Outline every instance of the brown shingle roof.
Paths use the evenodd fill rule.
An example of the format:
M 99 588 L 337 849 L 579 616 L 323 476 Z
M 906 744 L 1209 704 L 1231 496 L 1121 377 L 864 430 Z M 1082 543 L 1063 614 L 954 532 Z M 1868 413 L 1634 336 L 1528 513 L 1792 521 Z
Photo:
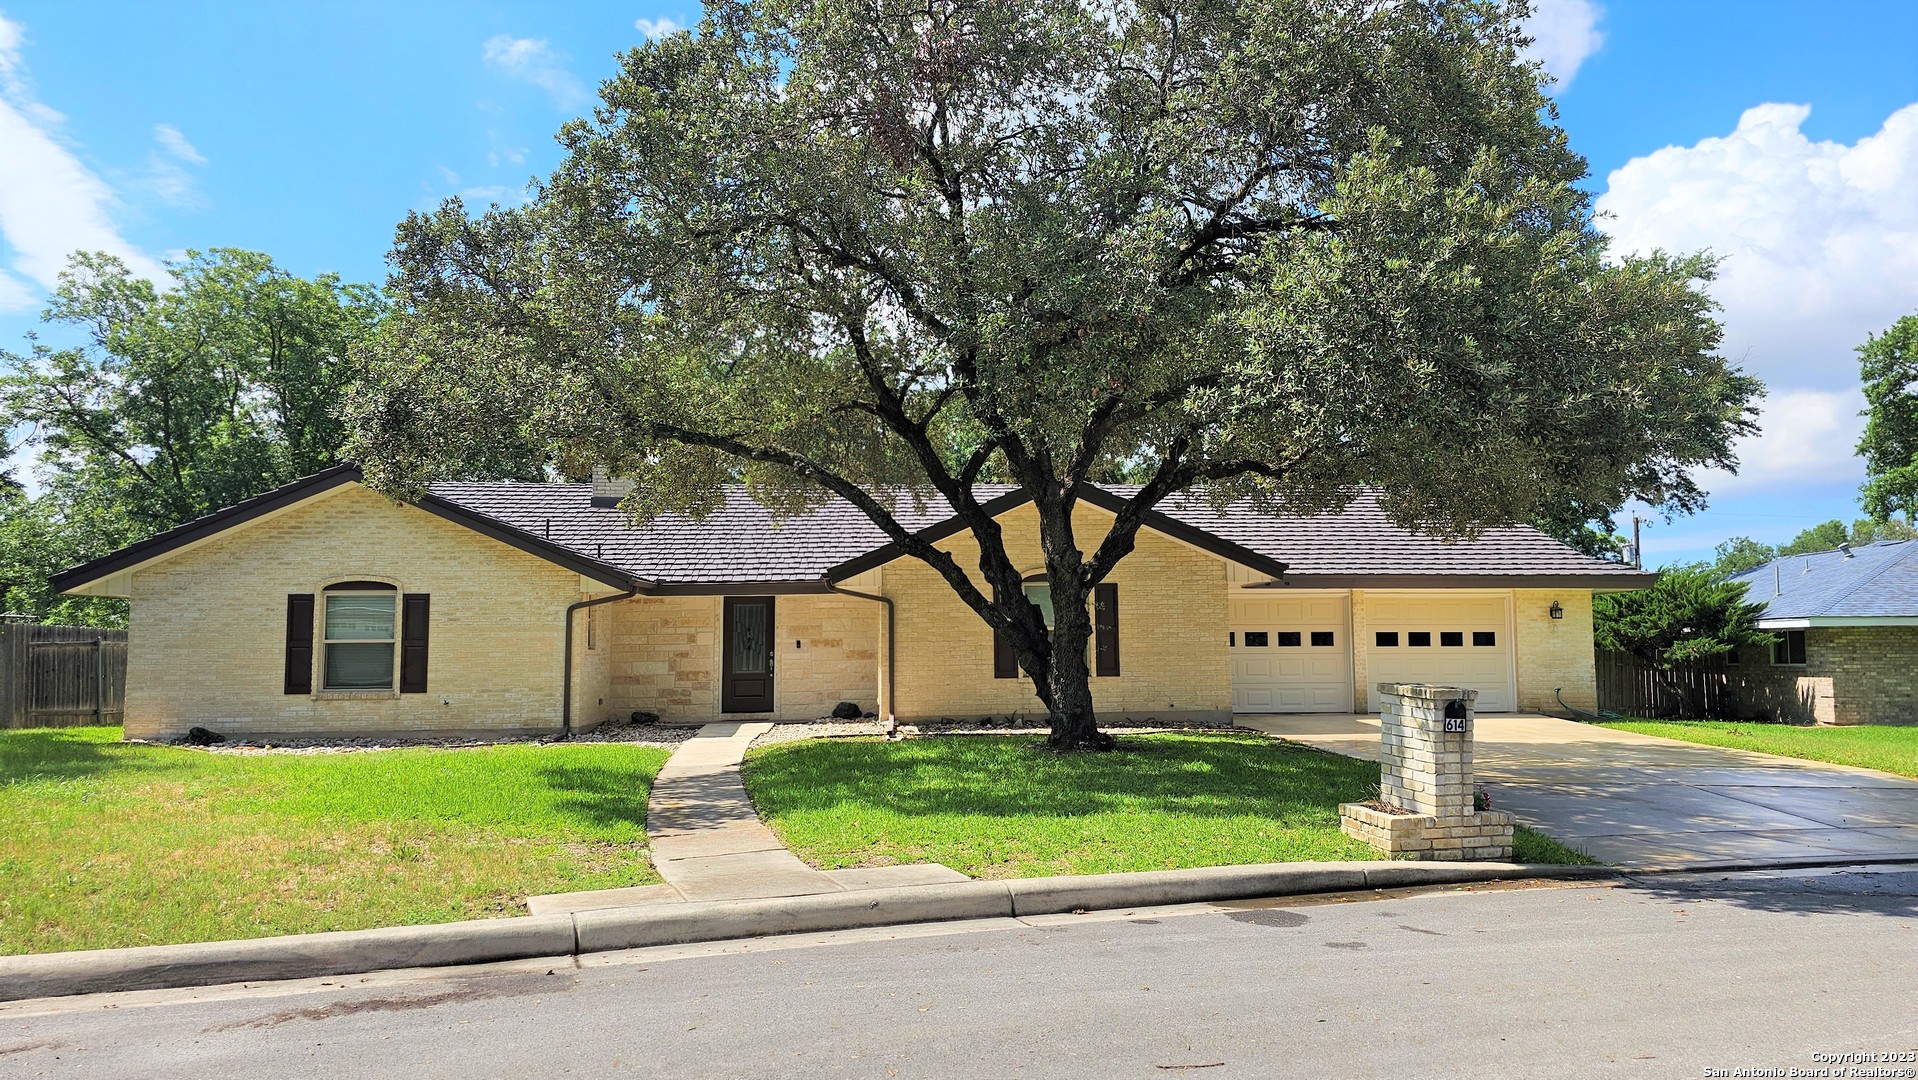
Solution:
M 739 487 L 727 489 L 721 509 L 699 523 L 675 515 L 635 528 L 617 508 L 592 506 L 590 484 L 499 483 L 441 483 L 430 487 L 433 495 L 663 586 L 813 582 L 886 546 L 887 537 L 854 506 L 839 500 L 781 521 Z M 1448 542 L 1401 528 L 1388 520 L 1371 497 L 1360 497 L 1341 512 L 1313 517 L 1271 515 L 1242 504 L 1218 512 L 1198 497 L 1176 500 L 1161 508 L 1171 520 L 1290 567 L 1285 580 L 1297 585 L 1526 584 L 1638 588 L 1653 576 L 1623 565 L 1590 558 L 1528 527 L 1494 528 L 1472 541 Z M 894 512 L 914 531 L 938 526 L 952 515 L 936 497 L 921 508 L 902 495 Z M 1013 488 L 981 487 L 981 499 L 1009 495 Z M 1107 488 L 1113 496 L 1128 497 L 1136 488 Z

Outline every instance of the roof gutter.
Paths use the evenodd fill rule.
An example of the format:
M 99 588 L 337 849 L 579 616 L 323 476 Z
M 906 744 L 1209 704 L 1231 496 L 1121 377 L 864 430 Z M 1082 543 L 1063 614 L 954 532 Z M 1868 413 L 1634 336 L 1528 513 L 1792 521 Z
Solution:
M 568 606 L 565 613 L 563 658 L 561 739 L 571 738 L 572 733 L 572 664 L 574 633 L 574 614 L 582 609 L 631 598 L 639 594 L 640 588 L 636 585 L 629 587 L 626 592 L 576 602 Z
M 885 698 L 879 709 L 882 721 L 896 719 L 893 706 L 896 689 L 895 605 L 893 599 L 884 595 L 863 593 L 844 588 L 830 581 L 825 581 L 825 587 L 832 592 L 855 598 L 879 602 L 885 606 L 886 639 L 887 643 L 886 665 Z

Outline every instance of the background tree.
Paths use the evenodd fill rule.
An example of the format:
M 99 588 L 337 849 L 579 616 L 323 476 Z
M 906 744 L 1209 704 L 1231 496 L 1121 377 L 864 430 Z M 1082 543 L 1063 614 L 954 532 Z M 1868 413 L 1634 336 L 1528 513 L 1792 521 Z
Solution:
M 1858 350 L 1863 388 L 1867 401 L 1867 422 L 1857 450 L 1865 459 L 1867 480 L 1861 492 L 1865 511 L 1880 521 L 1902 513 L 1908 520 L 1918 516 L 1918 314 L 1902 317 L 1883 333 L 1871 336 Z
M 43 321 L 79 343 L 59 349 L 33 338 L 26 354 L 0 351 L 0 419 L 38 453 L 36 469 L 45 491 L 30 500 L 18 487 L 0 502 L 0 577 L 10 609 L 48 617 L 123 618 L 120 604 L 55 597 L 46 592 L 45 575 L 335 463 L 344 439 L 341 405 L 351 379 L 348 351 L 372 330 L 384 309 L 378 290 L 323 275 L 309 280 L 292 276 L 259 253 L 217 248 L 170 264 L 168 289 L 134 277 L 119 260 L 104 254 L 76 254 L 49 302 Z
M 1755 568 L 1776 558 L 1779 552 L 1776 546 L 1762 543 L 1746 536 L 1738 536 L 1716 545 L 1714 551 L 1713 570 L 1722 576 L 1734 576 Z
M 1689 702 L 1694 716 L 1702 710 L 1694 692 L 1669 673 L 1699 663 L 1732 657 L 1741 647 L 1769 645 L 1775 636 L 1755 627 L 1765 605 L 1747 601 L 1748 583 L 1731 581 L 1714 569 L 1699 565 L 1664 569 L 1653 587 L 1642 591 L 1598 594 L 1594 598 L 1594 638 L 1598 648 L 1630 653 L 1665 675 L 1662 683 Z
M 1803 529 L 1790 541 L 1781 545 L 1769 545 L 1741 536 L 1716 545 L 1713 569 L 1725 575 L 1739 574 L 1782 556 L 1833 551 L 1843 542 L 1856 547 L 1882 541 L 1898 541 L 1918 539 L 1918 529 L 1899 519 L 1876 521 L 1869 518 L 1855 519 L 1848 530 L 1841 521 L 1834 519 Z
M 1008 640 L 1049 713 L 1054 748 L 1100 748 L 1087 672 L 1088 594 L 1131 550 L 1148 512 L 1183 490 L 1298 512 L 1333 508 L 1370 487 L 1395 520 L 1454 535 L 1513 520 L 1593 521 L 1631 496 L 1681 513 L 1702 504 L 1693 469 L 1729 465 L 1760 387 L 1719 357 L 1703 258 L 1609 256 L 1536 66 L 1522 59 L 1522 3 L 1176 1 L 1135 6 L 880 0 L 848 4 L 715 0 L 697 29 L 629 51 L 594 114 L 562 129 L 566 160 L 527 205 L 470 218 L 457 201 L 402 223 L 392 259 L 397 315 L 374 347 L 379 373 L 355 402 L 356 456 L 386 489 L 405 495 L 507 434 L 543 447 L 569 469 L 600 462 L 639 481 L 629 511 L 706 513 L 731 480 L 782 510 L 837 496 L 856 506 Z M 1057 621 L 1048 631 L 972 484 L 988 474 L 1006 477 L 1032 497 Z M 903 528 L 890 511 L 901 488 L 949 502 L 981 552 L 971 570 Z M 1081 536 L 1072 518 L 1082 483 L 1117 475 L 1141 481 L 1103 536 Z

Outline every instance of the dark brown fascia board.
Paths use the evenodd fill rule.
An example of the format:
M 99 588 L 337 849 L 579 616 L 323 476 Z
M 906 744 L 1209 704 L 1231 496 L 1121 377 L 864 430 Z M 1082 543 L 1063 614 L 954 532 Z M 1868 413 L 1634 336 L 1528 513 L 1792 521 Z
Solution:
M 1172 518 L 1156 510 L 1149 510 L 1142 519 L 1147 527 L 1216 555 L 1276 576 L 1287 573 L 1287 565 L 1204 530 Z M 903 557 L 904 553 L 895 541 L 827 570 L 824 581 L 837 582 Z M 1126 503 L 1127 499 L 1092 485 L 1081 485 L 1077 494 L 1081 500 L 1116 514 Z M 914 534 L 924 542 L 935 543 L 963 531 L 966 527 L 962 518 L 955 514 Z M 1031 501 L 1028 493 L 1020 490 L 1006 493 L 980 504 L 982 510 L 993 518 Z
M 57 593 L 95 581 L 345 484 L 359 481 L 363 475 L 356 465 L 346 464 L 328 468 L 139 541 L 101 557 L 51 576 L 48 585 Z
M 699 582 L 655 583 L 641 590 L 643 595 L 720 596 L 748 596 L 814 594 L 829 594 L 833 592 L 826 579 L 808 579 L 796 581 L 721 582 Z
M 48 583 L 55 592 L 63 592 L 127 569 L 348 483 L 362 482 L 363 473 L 356 465 L 343 464 L 312 474 L 52 576 Z M 650 584 L 608 564 L 587 558 L 487 516 L 429 494 L 413 506 L 592 579 L 620 589 L 638 588 L 643 592 Z
M 1284 580 L 1243 586 L 1248 589 L 1305 589 L 1328 588 L 1389 589 L 1557 588 L 1588 589 L 1595 592 L 1634 591 L 1650 588 L 1659 576 L 1654 572 L 1605 574 L 1327 574 L 1293 573 L 1285 575 Z

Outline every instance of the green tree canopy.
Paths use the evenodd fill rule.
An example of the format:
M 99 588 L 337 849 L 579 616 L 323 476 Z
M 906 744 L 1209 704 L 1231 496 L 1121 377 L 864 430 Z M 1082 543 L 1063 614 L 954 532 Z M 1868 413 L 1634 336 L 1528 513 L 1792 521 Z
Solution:
M 1882 334 L 1872 335 L 1858 350 L 1863 388 L 1867 400 L 1866 425 L 1857 450 L 1865 459 L 1867 479 L 1862 491 L 1864 507 L 1875 519 L 1884 520 L 1901 513 L 1908 519 L 1918 517 L 1918 314 L 1903 316 Z
M 1860 517 L 1847 529 L 1841 521 L 1834 519 L 1803 529 L 1790 541 L 1781 545 L 1768 545 L 1744 536 L 1736 537 L 1715 546 L 1714 570 L 1727 575 L 1736 575 L 1779 557 L 1835 550 L 1841 544 L 1861 546 L 1881 541 L 1900 541 L 1918 538 L 1918 529 L 1903 521 L 1895 519 L 1880 521 Z
M 1599 648 L 1632 653 L 1655 667 L 1666 669 L 1729 656 L 1742 646 L 1770 644 L 1774 636 L 1755 627 L 1764 605 L 1746 601 L 1747 583 L 1730 581 L 1713 569 L 1698 565 L 1664 569 L 1650 590 L 1600 594 L 1594 597 L 1594 637 Z
M 601 463 L 640 482 L 627 507 L 638 515 L 712 510 L 721 484 L 739 479 L 775 508 L 846 498 L 1006 637 L 1049 711 L 1057 748 L 1109 746 L 1094 724 L 1086 659 L 1089 591 L 1130 551 L 1147 510 L 1188 488 L 1300 512 L 1334 507 L 1370 487 L 1397 520 L 1452 534 L 1523 520 L 1598 520 L 1629 497 L 1682 512 L 1702 503 L 1694 469 L 1730 465 L 1760 387 L 1720 357 L 1704 257 L 1610 257 L 1537 67 L 1523 59 L 1523 3 L 1197 0 L 1118 8 L 1061 0 L 1010 3 L 713 1 L 696 29 L 627 52 L 594 113 L 562 129 L 566 160 L 525 205 L 470 217 L 457 201 L 402 223 L 392 257 L 398 311 L 372 349 L 381 374 L 356 401 L 356 455 L 379 486 L 406 494 L 507 436 L 544 447 L 569 470 Z M 987 476 L 1011 480 L 1033 498 L 1057 620 L 1048 630 L 972 485 Z M 951 503 L 982 551 L 970 570 L 902 527 L 876 490 L 931 492 Z M 1083 539 L 1071 526 L 1080 484 L 1119 476 L 1141 480 L 1105 537 Z
M 122 262 L 105 254 L 76 254 L 42 316 L 51 328 L 79 343 L 57 348 L 33 338 L 26 353 L 0 351 L 0 407 L 6 427 L 38 451 L 38 472 L 46 490 L 31 500 L 17 492 L 0 506 L 0 563 L 9 609 L 60 617 L 112 617 L 111 605 L 48 596 L 45 575 L 337 462 L 344 435 L 341 406 L 352 375 L 348 351 L 374 328 L 385 307 L 377 290 L 324 275 L 305 280 L 283 271 L 263 254 L 221 248 L 169 263 L 166 288 L 133 276 Z

